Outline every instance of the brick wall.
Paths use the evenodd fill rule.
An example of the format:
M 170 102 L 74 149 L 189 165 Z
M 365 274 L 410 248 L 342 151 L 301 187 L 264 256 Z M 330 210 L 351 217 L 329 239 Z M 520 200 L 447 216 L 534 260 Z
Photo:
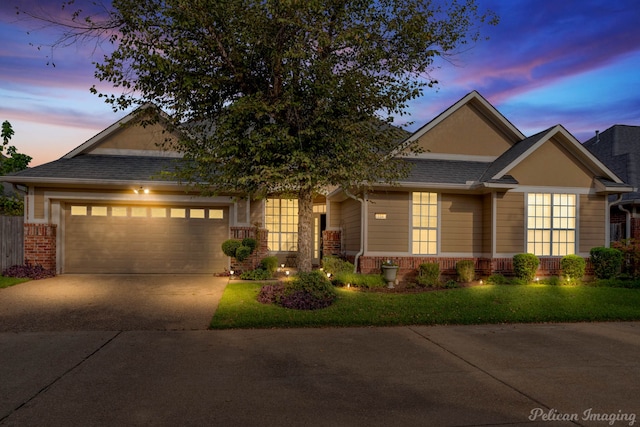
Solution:
M 322 232 L 323 244 L 323 256 L 340 256 L 342 252 L 341 241 L 341 231 L 337 230 L 326 230 Z
M 35 265 L 39 265 L 46 269 L 56 271 L 56 225 L 50 224 L 36 224 L 24 223 L 24 258 L 25 264 Z
M 257 246 L 253 253 L 244 261 L 240 262 L 234 258 L 231 258 L 231 270 L 241 272 L 256 269 L 259 265 L 261 260 L 269 255 L 268 240 L 268 230 L 254 227 L 231 227 L 231 238 L 241 240 L 245 238 L 253 238 L 257 240 Z

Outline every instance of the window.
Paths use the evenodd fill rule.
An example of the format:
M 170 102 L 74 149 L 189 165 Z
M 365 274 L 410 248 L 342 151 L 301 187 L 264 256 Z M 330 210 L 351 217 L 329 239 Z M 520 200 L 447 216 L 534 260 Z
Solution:
M 91 215 L 94 216 L 107 216 L 107 207 L 105 206 L 93 206 L 91 209 Z
M 118 206 L 119 207 L 114 206 L 112 207 L 111 208 L 111 216 L 114 217 L 126 217 L 127 215 L 127 208 Z
M 74 216 L 86 216 L 87 214 L 87 206 L 71 206 L 71 215 Z
M 134 217 L 146 217 L 147 215 L 147 208 L 143 207 L 132 207 L 131 210 L 131 216 Z
M 224 211 L 221 209 L 209 209 L 209 219 L 224 219 Z
M 575 253 L 576 233 L 576 194 L 529 193 L 527 199 L 527 252 L 540 256 L 562 256 Z
M 191 210 L 190 208 L 190 218 L 203 219 L 205 218 L 205 209 L 196 209 L 192 208 Z
M 170 217 L 173 218 L 186 218 L 186 209 L 182 208 L 171 208 L 170 211 Z
M 412 196 L 412 254 L 432 255 L 437 253 L 437 225 L 438 221 L 437 214 L 438 210 L 437 205 L 437 193 L 415 192 Z
M 265 225 L 269 232 L 269 248 L 273 251 L 297 251 L 298 206 L 297 200 L 293 199 L 266 199 L 266 206 Z
M 164 218 L 168 215 L 167 214 L 166 208 L 151 208 L 151 217 L 154 218 Z

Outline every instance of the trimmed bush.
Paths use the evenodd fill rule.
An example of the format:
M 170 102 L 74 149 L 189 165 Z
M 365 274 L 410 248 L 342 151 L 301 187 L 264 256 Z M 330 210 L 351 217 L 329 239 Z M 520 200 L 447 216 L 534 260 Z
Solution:
M 324 273 L 318 271 L 301 272 L 284 285 L 284 292 L 278 303 L 282 307 L 301 310 L 313 310 L 327 307 L 333 303 L 337 296 L 336 290 Z
M 422 286 L 439 286 L 440 273 L 439 264 L 437 263 L 424 263 L 419 265 L 418 279 L 418 284 Z
M 563 276 L 568 280 L 582 280 L 585 273 L 586 267 L 586 263 L 585 259 L 577 255 L 565 255 L 561 260 L 560 265 L 562 272 Z
M 245 260 L 251 255 L 252 251 L 250 247 L 246 246 L 239 246 L 236 250 L 235 254 L 235 258 L 240 262 L 241 262 Z
M 461 260 L 456 263 L 456 270 L 458 279 L 460 282 L 467 283 L 473 281 L 475 278 L 475 265 L 474 261 L 470 260 Z
M 231 257 L 235 257 L 236 251 L 242 244 L 241 240 L 235 239 L 228 239 L 222 243 L 222 250 L 225 255 Z
M 323 272 L 335 275 L 343 272 L 348 273 L 353 272 L 355 267 L 354 264 L 342 259 L 332 256 L 327 256 L 322 259 Z
M 595 247 L 590 250 L 590 257 L 594 271 L 594 275 L 599 279 L 609 279 L 613 278 L 620 273 L 623 262 L 623 253 L 619 250 L 613 248 Z
M 258 243 L 256 239 L 252 238 L 244 238 L 242 241 L 242 246 L 245 246 L 250 248 L 251 250 L 250 254 L 251 253 L 256 249 Z
M 539 265 L 539 261 L 538 257 L 533 254 L 527 253 L 513 255 L 513 267 L 515 276 L 520 279 L 530 282 L 534 280 Z
M 272 275 L 276 272 L 278 265 L 278 258 L 274 256 L 270 256 L 263 258 L 260 263 L 260 268 L 267 271 Z

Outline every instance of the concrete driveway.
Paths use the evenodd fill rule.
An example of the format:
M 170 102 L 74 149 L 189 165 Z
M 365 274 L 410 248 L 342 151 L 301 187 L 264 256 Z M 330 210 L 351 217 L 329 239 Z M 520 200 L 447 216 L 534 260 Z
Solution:
M 207 328 L 229 278 L 206 275 L 95 275 L 79 274 L 57 276 L 53 278 L 28 282 L 0 290 L 0 332 L 85 331 L 170 330 L 203 330 Z

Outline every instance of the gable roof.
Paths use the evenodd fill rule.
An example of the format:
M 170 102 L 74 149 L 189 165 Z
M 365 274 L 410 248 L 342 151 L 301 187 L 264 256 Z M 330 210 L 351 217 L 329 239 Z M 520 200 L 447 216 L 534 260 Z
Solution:
M 475 90 L 466 95 L 462 98 L 419 129 L 405 140 L 405 147 L 409 143 L 414 142 L 453 114 L 462 107 L 467 104 L 473 105 L 491 121 L 497 125 L 500 129 L 514 140 L 519 141 L 526 137 L 510 122 L 492 105 Z

